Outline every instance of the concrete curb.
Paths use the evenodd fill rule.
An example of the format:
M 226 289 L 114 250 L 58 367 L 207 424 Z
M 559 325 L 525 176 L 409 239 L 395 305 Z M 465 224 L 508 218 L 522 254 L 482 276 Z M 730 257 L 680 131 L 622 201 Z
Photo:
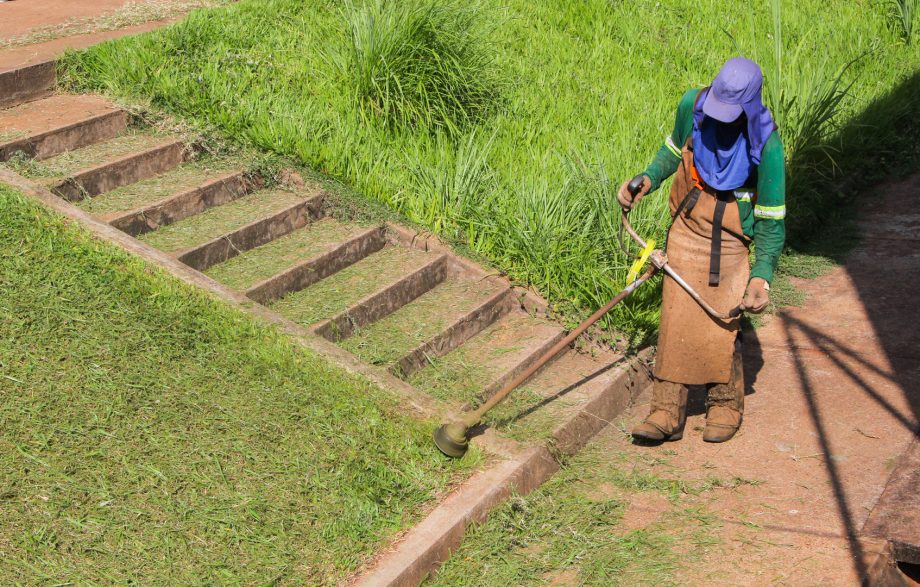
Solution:
M 915 439 L 900 458 L 897 466 L 891 474 L 883 492 L 869 516 L 860 533 L 863 536 L 887 540 L 891 544 L 893 560 L 915 564 L 920 564 L 920 489 L 920 437 Z
M 559 465 L 546 448 L 536 447 L 474 475 L 443 500 L 424 520 L 407 532 L 391 551 L 378 558 L 373 567 L 353 578 L 349 584 L 356 587 L 407 586 L 417 585 L 434 571 L 458 547 L 469 524 L 484 521 L 490 511 L 514 493 L 526 494 L 537 488 L 559 469 Z
M 415 586 L 434 573 L 460 544 L 468 524 L 484 522 L 490 512 L 513 494 L 524 495 L 538 488 L 560 468 L 556 454 L 572 455 L 579 450 L 614 417 L 620 413 L 650 380 L 648 371 L 640 365 L 650 352 L 650 348 L 646 353 L 622 366 L 616 367 L 618 373 L 609 376 L 609 382 L 574 414 L 556 428 L 548 444 L 512 453 L 509 459 L 475 475 L 464 483 L 445 499 L 421 522 L 407 532 L 385 553 L 351 579 L 350 585 L 357 587 L 394 587 Z M 474 438 L 472 442 L 489 444 L 493 441 L 487 436 Z

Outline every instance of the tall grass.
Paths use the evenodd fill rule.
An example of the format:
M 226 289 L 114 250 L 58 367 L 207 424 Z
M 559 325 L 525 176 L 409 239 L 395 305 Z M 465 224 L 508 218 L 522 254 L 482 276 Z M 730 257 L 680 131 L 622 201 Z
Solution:
M 616 242 L 617 207 L 613 195 L 620 182 L 643 169 L 672 126 L 676 102 L 688 87 L 707 85 L 726 59 L 740 53 L 760 60 L 766 75 L 767 103 L 775 112 L 788 151 L 790 224 L 798 231 L 817 226 L 826 206 L 846 202 L 844 181 L 857 165 L 842 142 L 844 128 L 874 100 L 885 96 L 920 68 L 920 58 L 888 27 L 887 14 L 869 0 L 827 3 L 816 0 L 753 5 L 694 0 L 546 3 L 523 0 L 449 0 L 445 3 L 319 0 L 308 5 L 292 0 L 244 0 L 225 9 L 202 11 L 170 29 L 99 46 L 67 59 L 67 75 L 74 88 L 107 90 L 147 99 L 174 112 L 217 125 L 245 142 L 302 160 L 435 231 L 476 250 L 520 282 L 533 286 L 574 317 L 597 307 L 622 287 L 628 261 Z M 607 322 L 641 335 L 653 332 L 657 319 L 657 291 L 651 286 L 617 310 Z M 643 234 L 661 239 L 667 222 L 666 186 L 632 213 Z M 899 130 L 886 124 L 882 142 Z
M 904 42 L 909 45 L 912 41 L 914 20 L 916 15 L 917 0 L 888 0 L 888 4 L 890 19 Z
M 490 207 L 488 199 L 495 187 L 495 174 L 487 162 L 493 143 L 492 139 L 481 142 L 477 133 L 472 132 L 455 144 L 447 140 L 439 140 L 435 143 L 440 151 L 436 156 L 435 165 L 414 165 L 411 170 L 412 175 L 411 190 L 401 193 L 397 205 L 416 221 L 453 240 L 475 244 L 481 227 L 488 222 L 484 212 Z
M 831 196 L 826 189 L 831 179 L 839 170 L 838 159 L 842 149 L 836 133 L 844 122 L 843 116 L 851 90 L 857 80 L 846 76 L 866 55 L 856 55 L 843 64 L 834 65 L 834 60 L 826 54 L 817 61 L 806 38 L 801 38 L 796 45 L 787 48 L 784 42 L 781 0 L 770 0 L 772 26 L 773 56 L 772 63 L 767 62 L 767 82 L 765 96 L 780 130 L 787 162 L 787 193 L 791 195 L 795 212 L 787 222 L 792 232 L 801 236 L 817 227 Z
M 493 58 L 487 46 L 489 32 L 488 11 L 479 0 L 371 0 L 357 3 L 353 0 L 347 0 L 342 10 L 349 41 L 340 60 L 341 73 L 352 87 L 358 102 L 374 115 L 391 124 L 413 125 L 456 132 L 479 120 L 494 106 L 498 92 L 497 77 L 492 74 Z

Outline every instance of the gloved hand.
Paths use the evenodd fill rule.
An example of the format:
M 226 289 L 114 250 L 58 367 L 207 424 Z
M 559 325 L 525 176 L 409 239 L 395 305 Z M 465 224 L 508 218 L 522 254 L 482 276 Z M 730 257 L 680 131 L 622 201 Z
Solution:
M 619 190 L 617 197 L 620 204 L 625 210 L 630 210 L 636 204 L 650 191 L 651 186 L 651 182 L 648 176 L 643 176 L 643 181 L 642 188 L 636 196 L 632 195 L 627 188 L 630 180 L 624 181 Z
M 757 314 L 762 312 L 767 306 L 769 302 L 769 286 L 764 278 L 755 277 L 750 280 L 740 307 L 745 311 Z

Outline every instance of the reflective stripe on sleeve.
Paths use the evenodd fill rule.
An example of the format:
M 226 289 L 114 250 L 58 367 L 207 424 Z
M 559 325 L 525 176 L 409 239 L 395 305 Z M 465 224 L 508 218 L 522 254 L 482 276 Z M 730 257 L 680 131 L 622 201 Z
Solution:
M 779 220 L 785 218 L 786 212 L 786 205 L 778 206 L 766 206 L 754 205 L 754 213 L 755 217 Z
M 735 196 L 738 201 L 744 201 L 749 202 L 752 200 L 754 193 L 753 191 L 743 190 L 735 190 L 734 193 Z
M 665 139 L 665 144 L 671 152 L 674 155 L 679 158 L 681 157 L 681 150 L 677 148 L 673 141 L 671 136 L 669 135 Z

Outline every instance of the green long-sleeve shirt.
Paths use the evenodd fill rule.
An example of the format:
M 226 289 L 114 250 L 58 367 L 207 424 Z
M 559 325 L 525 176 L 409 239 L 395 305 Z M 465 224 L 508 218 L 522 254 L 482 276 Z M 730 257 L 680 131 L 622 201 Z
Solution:
M 774 131 L 767 140 L 762 151 L 761 162 L 752 173 L 745 186 L 735 190 L 744 234 L 753 239 L 755 250 L 755 260 L 751 270 L 751 277 L 761 277 L 770 283 L 785 241 L 785 169 L 783 147 L 778 132 Z M 656 190 L 662 182 L 676 172 L 681 161 L 680 149 L 691 134 L 693 126 L 693 107 L 700 89 L 690 89 L 684 93 L 678 105 L 673 131 L 659 150 L 652 162 L 644 172 L 651 180 L 651 191 Z

